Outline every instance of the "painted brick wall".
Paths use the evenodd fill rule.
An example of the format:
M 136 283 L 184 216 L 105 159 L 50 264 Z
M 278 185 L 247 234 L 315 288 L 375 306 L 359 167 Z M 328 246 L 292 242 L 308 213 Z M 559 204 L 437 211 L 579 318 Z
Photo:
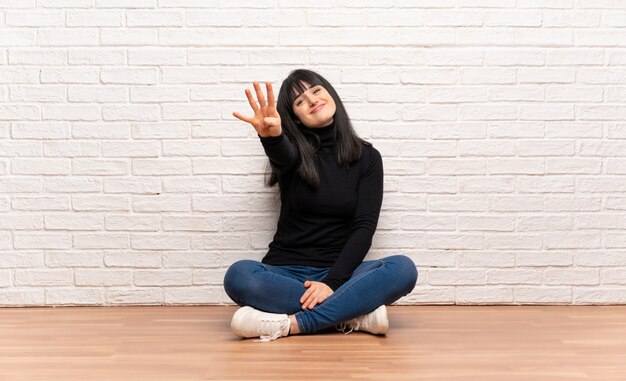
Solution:
M 233 110 L 251 114 L 243 90 L 254 81 L 271 81 L 276 91 L 290 70 L 306 66 L 321 73 L 336 87 L 359 134 L 382 152 L 385 170 L 385 193 L 379 225 L 368 260 L 403 252 L 416 262 L 420 276 L 415 290 L 396 304 L 609 304 L 626 302 L 626 2 L 621 0 L 258 0 L 0 0 L 0 306 L 174 304 L 233 304 L 221 287 L 225 271 L 236 259 L 262 259 L 273 236 L 277 215 L 277 190 L 265 188 L 262 182 L 267 160 L 254 129 L 232 116 Z

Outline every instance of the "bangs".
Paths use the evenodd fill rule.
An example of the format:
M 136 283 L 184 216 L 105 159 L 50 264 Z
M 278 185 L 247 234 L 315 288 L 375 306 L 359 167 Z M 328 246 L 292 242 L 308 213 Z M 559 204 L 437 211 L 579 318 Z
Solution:
M 288 103 L 291 104 L 295 101 L 295 99 L 307 90 L 307 88 L 303 82 L 307 82 L 312 87 L 319 85 L 323 85 L 319 79 L 315 77 L 306 76 L 302 76 L 299 78 L 290 78 L 287 84 L 287 88 L 290 88 L 291 90 L 288 97 Z

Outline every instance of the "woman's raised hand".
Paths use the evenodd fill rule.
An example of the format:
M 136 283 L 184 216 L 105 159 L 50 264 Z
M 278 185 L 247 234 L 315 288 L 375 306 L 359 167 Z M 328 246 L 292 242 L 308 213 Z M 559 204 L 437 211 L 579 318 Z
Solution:
M 276 108 L 273 90 L 270 82 L 266 82 L 268 98 L 267 104 L 258 82 L 253 82 L 259 103 L 258 106 L 251 93 L 246 87 L 245 92 L 250 105 L 254 111 L 254 115 L 251 117 L 244 116 L 238 112 L 233 112 L 234 116 L 243 121 L 250 123 L 261 137 L 279 136 L 281 133 L 281 120 Z

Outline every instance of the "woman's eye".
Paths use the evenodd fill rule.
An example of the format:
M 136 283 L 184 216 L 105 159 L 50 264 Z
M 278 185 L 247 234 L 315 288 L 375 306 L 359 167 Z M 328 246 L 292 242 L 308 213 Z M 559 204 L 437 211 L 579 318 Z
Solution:
M 318 88 L 314 90 L 313 93 L 316 93 L 322 90 Z M 302 100 L 296 102 L 296 106 L 299 106 L 302 102 Z

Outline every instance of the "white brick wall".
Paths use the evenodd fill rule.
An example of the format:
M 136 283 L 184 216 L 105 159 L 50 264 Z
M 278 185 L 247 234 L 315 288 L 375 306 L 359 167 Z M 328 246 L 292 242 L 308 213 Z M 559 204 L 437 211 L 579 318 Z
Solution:
M 289 71 L 303 66 L 321 72 L 338 90 L 358 132 L 382 153 L 385 167 L 385 195 L 378 229 L 367 260 L 403 252 L 416 262 L 420 276 L 415 290 L 396 304 L 626 304 L 626 2 L 614 0 L 367 0 L 294 1 L 290 0 L 0 0 L 0 306 L 85 305 L 233 304 L 221 287 L 227 266 L 243 258 L 261 260 L 273 235 L 277 216 L 277 190 L 262 187 L 266 158 L 253 128 L 232 117 L 232 111 L 250 113 L 243 91 L 253 81 L 271 81 L 276 91 Z

